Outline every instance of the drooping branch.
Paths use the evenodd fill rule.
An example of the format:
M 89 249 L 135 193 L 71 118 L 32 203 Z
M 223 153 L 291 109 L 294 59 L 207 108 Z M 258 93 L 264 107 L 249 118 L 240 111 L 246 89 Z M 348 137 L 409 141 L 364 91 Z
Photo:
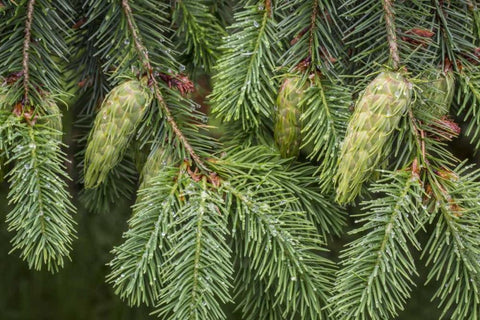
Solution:
M 384 11 L 384 16 L 386 25 L 387 33 L 387 38 L 389 46 L 391 60 L 393 69 L 396 70 L 398 69 L 400 63 L 400 59 L 398 51 L 398 45 L 397 40 L 395 23 L 395 19 L 393 11 L 393 0 L 382 0 L 383 7 Z
M 153 71 L 148 54 L 148 50 L 144 46 L 138 33 L 132 16 L 132 11 L 128 0 L 122 0 L 122 7 L 126 17 L 129 30 L 132 36 L 137 53 L 148 73 L 148 80 L 154 90 L 155 96 L 165 115 L 167 120 L 178 139 L 179 139 L 198 167 L 208 172 L 211 172 L 195 151 L 178 126 L 160 91 L 158 82 L 153 73 Z
M 32 25 L 35 0 L 29 0 L 27 7 L 27 17 L 25 25 L 25 34 L 23 46 L 23 58 L 22 62 L 23 72 L 24 99 L 25 104 L 28 100 L 29 86 L 29 51 L 31 40 L 31 29 Z

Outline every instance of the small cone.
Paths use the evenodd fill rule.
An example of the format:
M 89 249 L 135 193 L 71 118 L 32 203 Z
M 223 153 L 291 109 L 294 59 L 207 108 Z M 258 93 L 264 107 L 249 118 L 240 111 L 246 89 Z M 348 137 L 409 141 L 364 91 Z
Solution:
M 42 107 L 45 113 L 46 117 L 45 116 L 46 121 L 45 121 L 48 126 L 60 132 L 62 132 L 63 128 L 62 121 L 62 114 L 60 109 L 56 103 L 53 99 L 46 99 L 43 104 Z
M 304 93 L 305 88 L 302 85 L 302 78 L 297 75 L 285 79 L 279 91 L 276 103 L 277 111 L 276 109 L 274 132 L 274 138 L 282 157 L 287 158 L 299 156 L 298 155 L 302 139 L 301 129 L 302 129 L 300 118 L 301 114 L 300 106 L 299 105 Z
M 159 147 L 152 151 L 147 157 L 142 169 L 141 174 L 141 184 L 139 190 L 148 186 L 152 183 L 152 179 L 156 177 L 162 170 L 163 168 L 171 163 L 171 156 L 167 154 L 165 150 Z
M 384 147 L 410 102 L 412 93 L 412 86 L 403 77 L 400 73 L 386 71 L 379 74 L 366 88 L 357 102 L 355 109 L 348 126 L 346 136 L 343 142 L 339 160 L 337 174 L 335 180 L 337 187 L 336 201 L 340 203 L 347 203 L 353 201 L 360 192 L 363 182 L 367 180 L 382 158 Z
M 438 119 L 448 114 L 453 99 L 455 86 L 455 80 L 453 72 L 449 71 L 444 74 L 439 71 L 429 76 L 431 80 L 421 85 L 423 92 L 424 103 L 420 105 L 417 112 L 421 111 L 425 111 L 434 117 Z
M 128 146 L 129 141 L 136 129 L 152 99 L 150 90 L 140 82 L 136 80 L 131 80 L 123 83 L 114 88 L 107 96 L 102 106 L 95 119 L 94 126 L 89 137 L 85 157 L 85 188 L 94 188 L 104 181 L 108 173 L 121 159 L 124 152 Z

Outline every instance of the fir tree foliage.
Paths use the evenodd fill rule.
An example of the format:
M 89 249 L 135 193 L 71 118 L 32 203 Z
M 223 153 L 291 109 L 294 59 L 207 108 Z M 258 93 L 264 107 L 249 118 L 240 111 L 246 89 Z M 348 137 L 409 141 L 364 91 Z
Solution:
M 349 88 L 340 76 L 344 70 L 343 59 L 345 55 L 340 35 L 339 14 L 335 5 L 328 1 L 293 1 L 285 2 L 284 10 L 286 14 L 285 18 L 279 23 L 279 37 L 290 45 L 282 56 L 283 65 L 289 69 L 282 77 L 288 77 L 288 73 L 292 72 L 302 75 L 302 85 L 307 87 L 297 108 L 301 110 L 302 140 L 302 153 L 306 154 L 307 158 L 318 162 L 318 172 L 322 186 L 322 190 L 331 190 L 333 186 L 331 178 L 336 170 L 336 162 L 339 146 L 345 133 L 347 120 L 350 114 L 351 96 Z
M 74 227 L 75 223 L 71 215 L 74 209 L 67 191 L 65 182 L 67 178 L 64 165 L 65 155 L 61 150 L 62 145 L 56 137 L 58 133 L 55 129 L 40 125 L 31 126 L 23 122 L 17 116 L 10 116 L 2 125 L 0 133 L 7 143 L 2 148 L 8 159 L 7 164 L 12 163 L 12 167 L 7 177 L 10 187 L 8 196 L 12 209 L 7 215 L 8 230 L 16 232 L 12 240 L 13 251 L 20 250 L 20 256 L 27 261 L 29 267 L 39 270 L 45 268 L 52 272 L 58 271 L 68 259 L 75 233 Z
M 421 184 L 418 174 L 414 171 L 405 170 L 393 172 L 385 172 L 382 179 L 372 185 L 370 192 L 386 194 L 378 199 L 368 201 L 363 204 L 364 212 L 359 215 L 357 223 L 364 223 L 351 234 L 367 234 L 351 242 L 341 256 L 343 267 L 338 273 L 334 300 L 337 307 L 332 317 L 339 319 L 387 319 L 397 315 L 399 311 L 403 309 L 415 283 L 416 270 L 410 247 L 420 249 L 420 245 L 415 236 L 417 226 L 425 219 L 426 210 L 423 210 Z
M 106 280 L 121 299 L 133 306 L 148 305 L 154 315 L 164 319 L 228 319 L 224 306 L 233 302 L 244 319 L 394 319 L 406 306 L 418 279 L 415 264 L 425 263 L 429 269 L 428 282 L 435 282 L 438 289 L 432 296 L 447 319 L 478 319 L 479 315 L 479 171 L 456 158 L 448 144 L 460 134 L 460 128 L 448 113 L 453 109 L 465 122 L 466 133 L 478 150 L 480 85 L 480 17 L 476 1 L 308 0 L 203 0 L 199 1 L 111 0 L 68 1 L 62 0 L 0 0 L 0 171 L 7 173 L 11 211 L 6 216 L 8 229 L 13 232 L 12 247 L 32 268 L 56 271 L 67 262 L 74 237 L 73 207 L 66 186 L 66 157 L 62 137 L 62 111 L 67 89 L 77 97 L 73 111 L 76 117 L 78 185 L 86 187 L 79 196 L 88 210 L 108 213 L 119 199 L 129 201 L 137 188 L 136 197 L 122 242 L 114 247 Z M 226 127 L 222 134 L 223 145 L 209 135 L 208 115 L 200 111 L 193 78 L 204 73 L 211 77 L 213 90 L 204 104 Z M 327 256 L 326 241 L 342 235 L 347 222 L 347 209 L 337 202 L 358 205 L 361 209 L 337 267 Z M 295 99 L 287 99 L 281 85 L 295 79 Z M 373 79 L 382 71 L 391 76 L 382 88 Z M 431 229 L 423 249 L 417 233 Z M 422 251 L 422 261 L 414 261 L 414 250 Z M 334 200 L 341 178 L 343 189 Z M 364 155 L 363 165 L 355 155 Z
M 276 19 L 277 13 L 274 9 L 270 0 L 264 1 L 245 1 L 245 6 L 235 13 L 235 23 L 228 29 L 231 33 L 225 40 L 223 47 L 224 52 L 218 61 L 216 69 L 218 71 L 213 78 L 214 88 L 211 97 L 214 113 L 223 120 L 227 122 L 237 120 L 241 122 L 243 128 L 256 127 L 260 125 L 262 117 L 271 117 L 277 83 L 273 79 L 276 60 L 278 60 L 277 47 Z
M 463 164 L 461 164 L 451 172 L 445 172 L 437 178 L 438 184 L 444 188 L 432 188 L 437 202 L 434 205 L 437 210 L 436 214 L 429 216 L 431 220 L 436 219 L 436 225 L 425 248 L 424 254 L 427 258 L 426 263 L 430 268 L 428 281 L 434 280 L 438 282 L 438 288 L 434 296 L 439 302 L 439 307 L 443 309 L 442 317 L 452 310 L 450 317 L 454 319 L 477 319 L 480 314 L 479 289 L 480 284 L 479 273 L 480 265 L 478 261 L 480 244 L 479 240 L 480 227 L 478 205 L 478 195 L 480 190 L 479 177 L 479 171 Z
M 192 62 L 194 66 L 200 66 L 207 71 L 210 71 L 219 55 L 222 38 L 225 33 L 223 28 L 211 11 L 209 4 L 212 1 L 201 1 L 184 0 L 180 1 L 176 1 L 174 11 L 172 15 L 172 22 L 176 27 L 175 34 L 180 40 L 178 44 L 179 48 L 186 57 Z M 180 65 L 180 72 L 184 68 Z
M 241 272 L 237 281 L 236 294 L 241 301 L 239 306 L 247 318 L 263 317 L 268 318 L 270 311 L 259 305 L 263 299 L 259 301 L 257 289 L 251 287 L 252 280 L 247 280 L 248 276 L 260 282 L 265 291 L 273 293 L 273 297 L 265 297 L 266 301 L 271 298 L 273 306 L 282 306 L 282 317 L 289 318 L 298 315 L 314 319 L 323 319 L 326 314 L 324 310 L 332 278 L 333 263 L 316 252 L 323 243 L 306 211 L 315 207 L 302 208 L 303 198 L 312 204 L 308 194 L 298 191 L 301 181 L 301 168 L 292 168 L 293 177 L 268 175 L 276 171 L 270 169 L 272 164 L 271 157 L 279 157 L 266 149 L 257 147 L 240 151 L 230 150 L 231 156 L 217 161 L 217 171 L 223 176 L 237 177 L 224 183 L 225 192 L 230 195 L 227 201 L 233 212 L 233 238 L 239 266 Z M 339 214 L 339 208 L 330 208 L 336 210 Z M 338 217 L 341 225 L 342 216 Z M 248 272 L 241 270 L 248 267 Z M 330 213 L 325 211 L 325 216 Z M 281 200 L 277 198 L 280 194 Z
M 3 114 L 10 114 L 0 123 L 0 150 L 9 170 L 7 177 L 10 187 L 8 196 L 11 209 L 6 218 L 9 231 L 15 232 L 12 239 L 12 251 L 19 251 L 22 258 L 28 263 L 29 267 L 39 270 L 45 268 L 52 272 L 58 271 L 69 258 L 75 232 L 72 214 L 74 210 L 65 180 L 68 179 L 65 166 L 66 156 L 62 150 L 64 146 L 61 142 L 61 111 L 58 105 L 66 96 L 63 86 L 63 72 L 68 50 L 66 43 L 71 34 L 68 23 L 73 21 L 74 12 L 69 3 L 65 1 L 41 1 L 30 0 L 17 2 L 10 1 L 4 5 L 0 27 L 0 33 L 4 37 L 0 45 L 0 74 L 2 78 L 2 100 L 0 106 Z

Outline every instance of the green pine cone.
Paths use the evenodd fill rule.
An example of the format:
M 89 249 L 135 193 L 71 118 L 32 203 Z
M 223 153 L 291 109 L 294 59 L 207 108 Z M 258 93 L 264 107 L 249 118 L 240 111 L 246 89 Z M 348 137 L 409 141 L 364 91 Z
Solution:
M 85 157 L 85 188 L 94 188 L 103 182 L 109 172 L 121 159 L 124 152 L 127 148 L 131 137 L 135 131 L 145 112 L 152 99 L 152 95 L 149 89 L 139 81 L 135 80 L 129 80 L 115 87 L 106 97 L 95 119 L 94 126 L 89 137 Z
M 145 188 L 151 184 L 152 179 L 158 175 L 162 170 L 166 166 L 171 163 L 171 156 L 167 154 L 165 150 L 159 147 L 158 147 L 149 154 L 143 166 L 141 173 L 141 184 L 139 189 Z
M 301 145 L 302 137 L 301 131 L 302 127 L 300 119 L 301 113 L 300 107 L 299 105 L 305 90 L 304 85 L 302 88 L 302 77 L 295 75 L 285 79 L 278 93 L 276 104 L 277 109 L 276 110 L 274 130 L 274 138 L 282 157 L 286 158 L 298 156 L 299 150 Z
M 412 91 L 412 86 L 401 74 L 396 72 L 384 71 L 377 76 L 366 88 L 357 102 L 355 109 L 348 126 L 346 136 L 343 142 L 339 159 L 337 174 L 335 180 L 337 187 L 336 202 L 341 203 L 347 203 L 353 201 L 360 192 L 363 182 L 368 179 L 371 173 L 382 159 L 385 149 L 385 145 L 405 111 L 411 99 Z
M 62 115 L 61 111 L 56 102 L 52 99 L 45 99 L 42 105 L 42 108 L 46 115 L 45 120 L 46 125 L 60 132 L 62 132 L 63 128 L 62 121 Z
M 439 118 L 448 114 L 453 99 L 455 87 L 455 78 L 452 71 L 447 72 L 444 74 L 438 70 L 437 72 L 433 73 L 427 78 L 431 80 L 420 85 L 423 92 L 422 96 L 424 97 L 425 101 L 420 106 L 418 111 L 426 111 L 434 117 Z

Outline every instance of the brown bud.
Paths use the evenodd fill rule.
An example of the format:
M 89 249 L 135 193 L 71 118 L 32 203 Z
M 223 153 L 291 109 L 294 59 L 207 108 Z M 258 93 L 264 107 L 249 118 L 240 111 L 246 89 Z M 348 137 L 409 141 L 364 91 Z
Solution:
M 8 85 L 10 85 L 16 82 L 22 77 L 24 73 L 23 71 L 19 71 L 19 72 L 12 73 L 5 78 L 4 82 Z
M 175 88 L 184 96 L 189 93 L 195 92 L 195 88 L 193 82 L 186 75 L 180 74 L 174 76 L 163 73 L 159 73 L 158 76 L 163 81 L 170 87 L 168 88 Z
M 452 120 L 450 119 L 446 116 L 445 116 L 438 120 L 432 125 L 437 129 L 438 133 L 438 135 L 434 138 L 437 140 L 450 140 L 456 137 L 461 133 L 461 129 L 459 125 Z
M 432 38 L 435 33 L 429 30 L 425 29 L 415 28 L 413 28 L 406 31 L 404 36 L 401 37 L 403 41 L 405 41 L 417 46 L 419 45 L 426 46 L 428 42 L 428 39 Z
M 75 23 L 72 27 L 74 29 L 78 29 L 82 26 L 87 22 L 87 18 L 85 17 L 83 17 Z
M 457 174 L 454 172 L 447 169 L 441 169 L 435 172 L 440 177 L 447 180 L 454 181 L 458 181 L 459 178 Z

